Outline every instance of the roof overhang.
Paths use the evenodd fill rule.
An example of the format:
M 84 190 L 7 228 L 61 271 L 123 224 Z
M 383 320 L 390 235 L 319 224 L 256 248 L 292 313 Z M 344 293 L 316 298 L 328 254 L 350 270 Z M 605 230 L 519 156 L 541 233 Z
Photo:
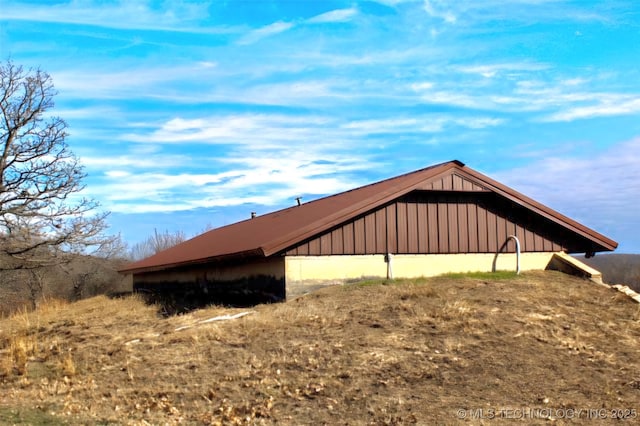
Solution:
M 254 259 L 265 258 L 264 252 L 260 249 L 256 249 L 242 252 L 224 255 L 193 260 L 162 265 L 138 268 L 131 268 L 126 266 L 118 270 L 119 273 L 128 274 L 134 274 L 147 273 L 171 270 L 182 268 L 188 266 L 217 263 L 219 264 L 230 263 L 234 263 L 240 261 L 244 261 L 248 259 Z

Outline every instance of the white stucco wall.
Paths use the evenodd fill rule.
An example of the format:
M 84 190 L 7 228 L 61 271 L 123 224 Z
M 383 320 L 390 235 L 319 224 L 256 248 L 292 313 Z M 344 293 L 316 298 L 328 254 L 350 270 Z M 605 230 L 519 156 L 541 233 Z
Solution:
M 287 298 L 294 297 L 319 287 L 334 284 L 341 284 L 347 281 L 370 277 L 387 278 L 388 265 L 384 255 L 356 255 L 354 256 L 286 256 L 285 262 Z M 516 270 L 516 253 L 504 253 L 498 254 L 482 253 L 474 254 L 394 255 L 391 259 L 392 278 L 408 278 L 436 276 L 447 273 L 504 270 Z M 520 267 L 522 271 L 531 270 L 544 270 L 553 256 L 554 252 L 541 252 L 539 253 L 522 253 L 520 259 Z

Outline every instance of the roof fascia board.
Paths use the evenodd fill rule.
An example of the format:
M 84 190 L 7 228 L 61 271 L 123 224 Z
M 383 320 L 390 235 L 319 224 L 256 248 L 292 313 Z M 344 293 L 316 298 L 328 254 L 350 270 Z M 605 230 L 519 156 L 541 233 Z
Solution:
M 264 252 L 260 249 L 255 250 L 250 250 L 243 252 L 228 254 L 221 256 L 210 257 L 162 265 L 152 266 L 137 268 L 128 268 L 126 267 L 118 270 L 118 272 L 136 274 L 142 273 L 157 272 L 181 267 L 191 265 L 203 264 L 213 262 L 222 262 L 240 259 L 255 257 L 265 258 Z

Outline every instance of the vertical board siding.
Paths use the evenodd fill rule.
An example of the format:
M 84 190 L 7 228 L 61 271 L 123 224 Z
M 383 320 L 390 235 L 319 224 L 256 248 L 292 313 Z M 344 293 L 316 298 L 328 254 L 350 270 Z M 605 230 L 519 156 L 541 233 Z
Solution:
M 332 255 L 334 253 L 344 253 L 343 228 L 337 228 L 331 232 Z
M 510 218 L 506 220 L 506 238 L 507 238 L 512 235 L 517 237 L 516 229 L 516 225 Z M 510 252 L 516 252 L 516 248 L 515 241 L 511 238 L 510 237 L 507 241 L 506 248 L 505 246 L 505 251 Z
M 477 237 L 478 245 L 478 252 L 484 253 L 489 252 L 488 242 L 487 241 L 488 229 L 487 212 L 485 208 L 481 206 L 477 206 L 477 212 L 478 238 Z
M 442 178 L 443 186 L 442 184 L 443 189 L 449 191 L 453 190 L 453 175 L 449 175 Z
M 328 255 L 332 254 L 333 250 L 332 243 L 332 233 L 328 233 L 323 235 L 320 238 L 320 254 L 323 255 Z
M 420 230 L 418 226 L 418 203 L 413 202 L 407 204 L 407 227 L 408 231 L 407 238 L 407 253 L 419 253 L 419 242 L 418 244 Z
M 361 255 L 366 253 L 365 242 L 365 225 L 364 218 L 358 218 L 354 223 L 354 254 Z
M 344 225 L 343 229 L 344 253 L 341 253 L 348 255 L 355 254 L 355 250 L 354 241 L 355 241 L 354 234 L 354 228 L 353 223 L 348 223 Z M 339 252 L 335 254 L 340 254 Z
M 449 235 L 447 203 L 440 203 L 437 205 L 438 217 L 438 235 L 439 253 L 449 253 Z
M 438 213 L 437 204 L 433 203 L 429 203 L 427 206 L 428 220 L 427 218 L 428 230 L 428 253 L 439 253 L 438 222 Z
M 453 176 L 452 174 L 453 184 L 453 190 L 458 191 L 459 191 L 463 190 L 464 184 L 464 180 L 463 178 L 459 176 L 454 174 Z
M 433 185 L 440 188 L 432 191 L 417 191 L 327 231 L 316 237 L 303 242 L 285 251 L 286 255 L 345 255 L 384 254 L 495 253 L 499 251 L 515 252 L 515 241 L 506 239 L 512 234 L 519 239 L 521 252 L 557 251 L 585 245 L 583 238 L 521 206 L 515 205 L 493 193 L 482 191 L 457 192 L 445 191 L 442 187 L 467 188 L 471 183 L 456 176 L 451 176 L 446 179 L 436 180 Z
M 479 246 L 478 231 L 478 214 L 477 212 L 478 208 L 476 204 L 470 203 L 466 205 L 468 226 L 468 249 L 470 253 L 476 253 L 480 252 Z
M 376 238 L 376 218 L 375 214 L 371 214 L 364 217 L 365 229 L 365 254 L 375 254 L 377 249 Z
M 491 211 L 487 211 L 487 246 L 489 252 L 495 252 L 498 250 L 497 235 L 497 219 L 496 214 Z
M 428 222 L 427 203 L 417 203 L 417 223 L 418 245 L 418 253 L 429 253 L 428 242 Z
M 459 253 L 459 234 L 463 234 L 462 237 L 466 238 L 465 234 L 465 230 L 459 228 L 457 209 L 457 204 L 451 200 L 446 204 L 447 212 L 448 227 L 449 239 L 449 253 Z
M 321 254 L 320 249 L 320 239 L 314 239 L 308 242 L 309 249 L 309 255 L 319 255 Z
M 408 253 L 407 222 L 408 221 L 407 214 L 407 204 L 404 202 L 397 202 L 397 247 L 398 253 Z
M 470 252 L 469 247 L 470 238 L 471 230 L 469 226 L 468 219 L 468 206 L 463 202 L 465 201 L 459 198 L 459 202 L 457 206 L 457 218 L 458 226 L 460 230 L 458 251 L 461 253 L 466 253 Z
M 386 218 L 387 244 L 386 253 L 398 253 L 397 236 L 397 206 L 394 202 L 394 204 L 387 206 L 385 209 Z
M 503 245 L 506 245 L 507 241 L 507 223 L 506 219 L 500 216 L 497 216 L 497 245 L 498 249 L 503 248 Z
M 375 212 L 375 243 L 376 245 L 374 253 L 384 253 L 388 252 L 387 245 L 387 228 L 386 209 L 381 209 Z

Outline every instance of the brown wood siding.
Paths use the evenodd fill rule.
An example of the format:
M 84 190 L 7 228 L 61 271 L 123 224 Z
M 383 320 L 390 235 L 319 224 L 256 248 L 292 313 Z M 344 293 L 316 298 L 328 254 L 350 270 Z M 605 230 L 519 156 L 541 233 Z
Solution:
M 478 231 L 478 220 L 477 205 L 470 203 L 466 203 L 467 216 L 467 220 L 468 238 L 466 239 L 468 242 L 468 252 L 472 253 L 476 253 L 480 252 L 479 246 Z
M 377 249 L 377 244 L 376 240 L 377 236 L 376 231 L 376 214 L 371 214 L 364 217 L 365 229 L 365 254 L 375 254 Z
M 407 204 L 404 202 L 400 202 L 396 204 L 397 218 L 397 225 L 396 223 L 397 231 L 397 247 L 398 253 L 408 253 L 407 222 Z
M 503 248 L 503 250 L 507 243 L 507 223 L 506 219 L 500 216 L 497 216 L 497 249 Z
M 489 252 L 488 239 L 487 241 L 488 229 L 487 210 L 481 206 L 477 206 L 476 215 L 477 213 L 478 237 L 477 239 L 478 243 L 478 252 Z
M 458 224 L 461 234 L 460 234 L 458 251 L 461 253 L 465 253 L 469 252 L 469 238 L 470 230 L 468 222 L 468 208 L 467 204 L 462 201 L 464 200 L 458 199 L 457 212 L 457 220 Z
M 448 229 L 449 231 L 448 220 L 448 211 L 446 202 L 442 202 L 437 204 L 438 218 L 438 252 L 443 253 L 450 253 L 449 248 L 449 236 Z
M 395 203 L 384 208 L 386 215 L 387 244 L 386 253 L 398 253 L 398 247 L 397 243 L 398 239 L 397 234 L 397 206 Z
M 449 253 L 459 253 L 459 233 L 464 237 L 464 233 L 467 231 L 460 228 L 459 227 L 457 209 L 457 204 L 454 200 L 450 200 L 446 205 L 447 209 L 448 228 L 449 242 Z
M 309 254 L 322 254 L 320 248 L 320 239 L 314 239 L 310 241 L 309 242 L 308 244 L 309 248 Z
M 361 217 L 354 222 L 354 253 L 359 255 L 366 254 L 365 241 L 365 225 L 364 218 Z
M 428 218 L 428 253 L 439 253 L 438 225 L 438 211 L 437 204 L 433 203 L 427 204 Z
M 384 253 L 388 252 L 387 245 L 387 230 L 386 209 L 381 209 L 375 212 L 375 244 L 376 244 L 374 253 Z
M 353 223 L 348 223 L 344 225 L 343 230 L 344 254 L 355 254 L 355 250 L 354 241 L 355 241 L 354 234 L 354 227 Z M 339 252 L 333 254 L 340 254 Z
M 497 239 L 497 218 L 495 213 L 489 210 L 487 212 L 487 248 L 488 252 L 495 252 L 498 250 Z
M 418 225 L 418 203 L 408 203 L 407 206 L 407 252 L 410 253 L 419 253 L 419 246 L 418 242 L 419 236 L 420 231 Z
M 332 253 L 340 253 L 344 252 L 343 235 L 343 228 L 338 228 L 331 232 L 331 235 Z
M 328 233 L 323 235 L 320 237 L 320 245 L 321 255 L 329 255 L 333 253 L 332 240 L 332 233 Z
M 418 253 L 429 253 L 428 242 L 428 220 L 427 203 L 417 203 L 417 223 L 418 245 Z
M 420 190 L 428 190 L 459 191 L 472 192 L 470 191 L 479 192 L 489 192 L 489 190 L 465 176 L 463 176 L 456 174 L 451 174 L 439 179 L 434 180 L 417 188 Z
M 285 251 L 289 255 L 383 254 L 388 252 L 396 254 L 493 253 L 500 251 L 515 252 L 515 241 L 506 239 L 511 235 L 517 235 L 522 252 L 556 251 L 584 246 L 585 240 L 550 221 L 493 193 L 473 190 L 469 192 L 434 190 L 430 191 L 416 191 L 374 211 L 356 218 Z M 465 187 L 466 183 L 454 176 L 449 181 L 452 188 Z M 440 185 L 447 186 L 447 182 L 441 181 Z

